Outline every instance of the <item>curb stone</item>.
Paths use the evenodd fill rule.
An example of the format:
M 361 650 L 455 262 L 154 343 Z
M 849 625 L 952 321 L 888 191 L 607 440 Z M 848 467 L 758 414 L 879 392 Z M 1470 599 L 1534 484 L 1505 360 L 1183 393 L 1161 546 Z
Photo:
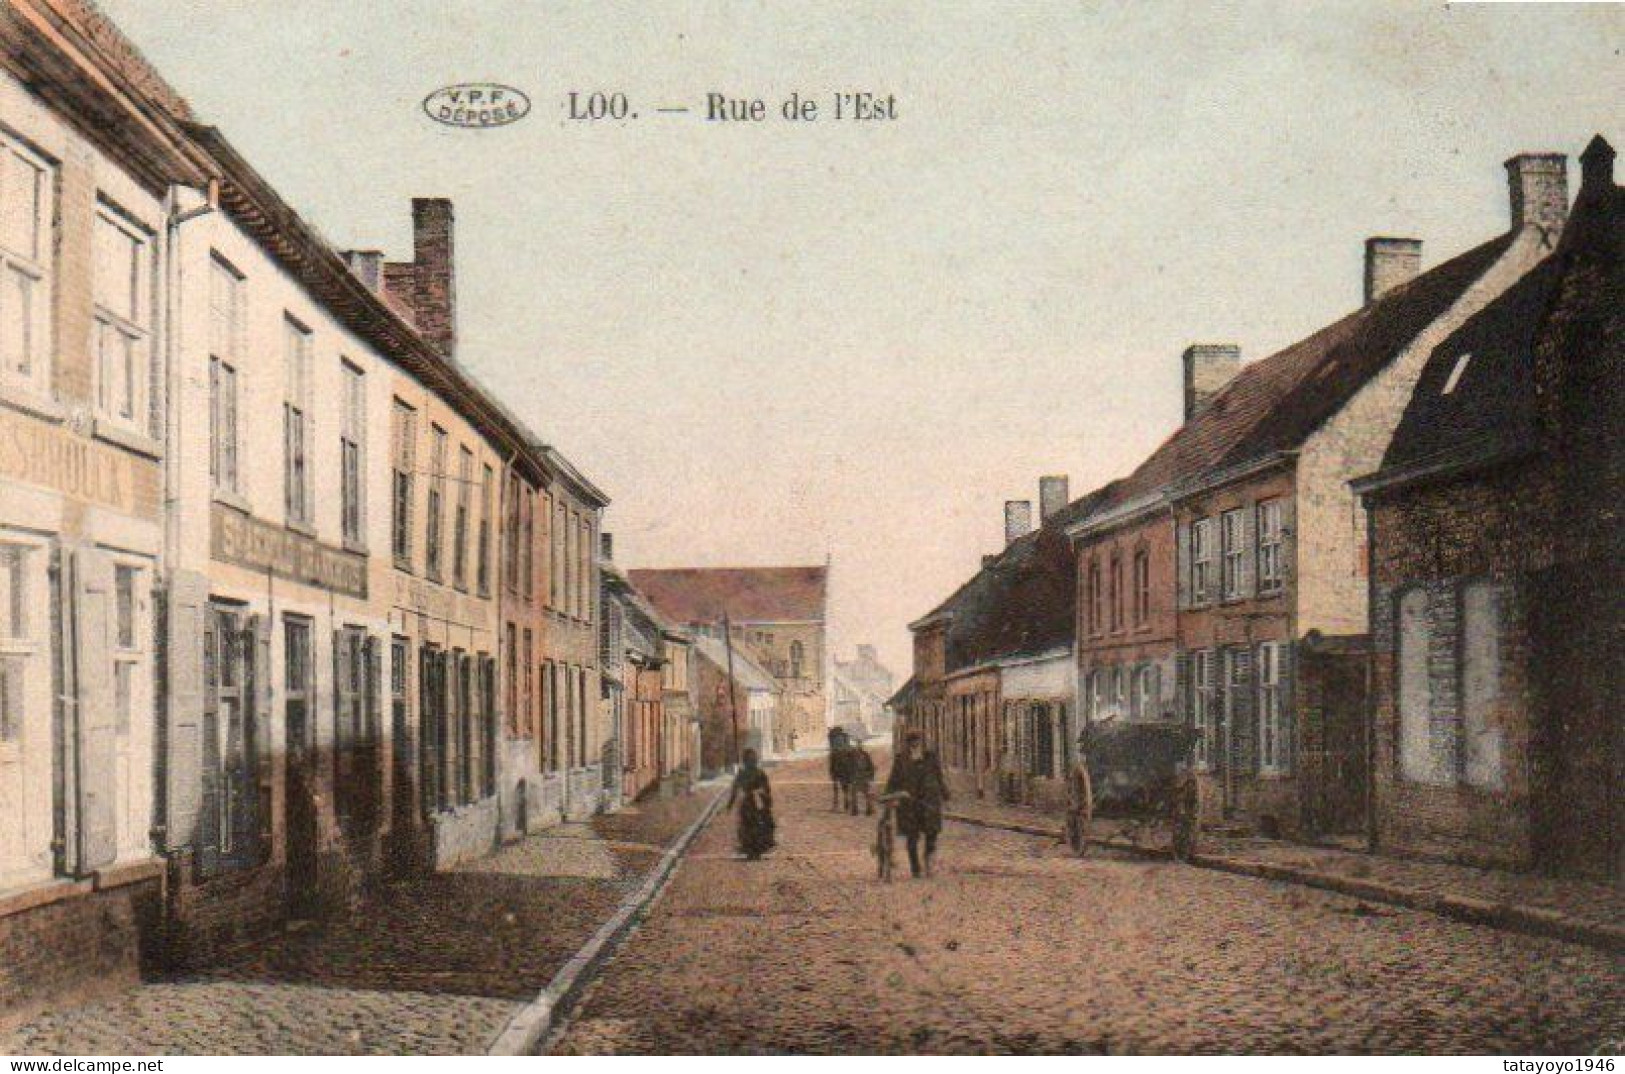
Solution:
M 1603 923 L 1580 920 L 1558 911 L 1449 893 L 1437 894 L 1411 888 L 1293 866 L 1199 853 L 1190 860 L 1191 866 L 1326 890 L 1356 898 L 1412 909 L 1495 929 L 1561 940 L 1617 953 L 1625 951 L 1625 929 Z M 1064 837 L 1060 828 L 983 819 L 945 811 L 945 818 L 977 826 L 1060 840 Z M 1125 841 L 1091 837 L 1090 844 L 1133 852 L 1148 858 L 1170 860 L 1172 856 L 1168 850 L 1136 846 Z
M 717 812 L 726 795 L 718 788 L 712 799 L 687 829 L 669 846 L 636 891 L 623 900 L 615 912 L 556 974 L 544 989 L 508 1021 L 487 1050 L 487 1055 L 518 1056 L 531 1054 L 615 948 L 639 924 L 648 908 L 664 889 L 688 847 Z

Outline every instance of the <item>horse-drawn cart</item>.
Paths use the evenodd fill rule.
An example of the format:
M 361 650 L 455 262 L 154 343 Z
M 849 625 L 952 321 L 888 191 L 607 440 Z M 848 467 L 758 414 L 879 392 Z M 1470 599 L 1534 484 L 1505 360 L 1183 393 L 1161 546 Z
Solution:
M 1176 857 L 1187 858 L 1194 845 L 1196 818 L 1195 784 L 1187 766 L 1197 735 L 1194 729 L 1179 724 L 1135 722 L 1112 719 L 1087 725 L 1079 741 L 1079 758 L 1069 775 L 1068 843 L 1080 856 L 1086 851 L 1092 830 L 1102 826 L 1097 822 L 1110 819 L 1117 834 L 1137 847 L 1151 845 L 1166 826 Z

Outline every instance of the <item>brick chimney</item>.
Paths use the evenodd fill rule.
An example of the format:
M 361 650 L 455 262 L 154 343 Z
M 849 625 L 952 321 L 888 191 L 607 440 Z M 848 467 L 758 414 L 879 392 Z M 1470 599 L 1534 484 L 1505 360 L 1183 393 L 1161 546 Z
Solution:
M 1365 243 L 1364 282 L 1364 298 L 1367 305 L 1394 288 L 1408 282 L 1420 273 L 1422 241 L 1417 239 L 1389 237 L 1371 237 Z
M 1048 475 L 1040 478 L 1040 520 L 1047 521 L 1066 506 L 1069 501 L 1069 481 L 1067 475 Z
M 414 237 L 413 302 L 418 330 L 427 340 L 448 357 L 455 356 L 454 214 L 451 200 L 443 198 L 414 198 L 412 204 Z
M 353 274 L 372 292 L 378 293 L 383 286 L 383 255 L 380 250 L 346 250 L 341 255 Z
M 1201 413 L 1224 386 L 1238 372 L 1241 362 L 1240 346 L 1233 344 L 1193 344 L 1184 351 L 1182 357 L 1184 376 L 1184 420 L 1188 422 Z
M 1581 155 L 1581 194 L 1611 191 L 1614 183 L 1614 164 L 1617 152 L 1600 134 L 1593 137 Z
M 1505 165 L 1508 174 L 1512 227 L 1515 231 L 1527 227 L 1536 227 L 1554 236 L 1561 230 L 1566 218 L 1568 206 L 1565 155 L 1554 153 L 1525 153 L 1511 158 Z
M 1027 500 L 1006 501 L 1004 507 L 1005 529 L 1005 540 L 1007 546 L 1030 532 L 1032 528 L 1032 502 Z

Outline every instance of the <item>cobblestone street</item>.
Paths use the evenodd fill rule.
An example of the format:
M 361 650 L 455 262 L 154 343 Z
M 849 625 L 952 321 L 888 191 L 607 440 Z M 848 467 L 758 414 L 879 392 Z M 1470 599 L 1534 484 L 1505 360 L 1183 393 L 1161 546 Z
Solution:
M 0 1054 L 483 1054 L 508 1020 L 540 991 L 631 891 L 716 792 L 706 789 L 688 797 L 648 802 L 583 824 L 564 824 L 455 869 L 386 888 L 356 924 L 318 923 L 242 951 L 211 972 L 146 983 L 114 999 L 51 1013 L 0 1037 Z
M 1082 862 L 1040 837 L 949 823 L 936 879 L 878 884 L 868 848 L 873 822 L 831 813 L 821 760 L 773 771 L 781 847 L 762 864 L 735 860 L 730 817 L 713 820 L 643 927 L 616 954 L 551 1044 L 555 1052 L 1108 1052 L 1588 1052 L 1625 1036 L 1625 964 L 1605 951 L 1491 929 L 1303 887 L 1104 853 Z

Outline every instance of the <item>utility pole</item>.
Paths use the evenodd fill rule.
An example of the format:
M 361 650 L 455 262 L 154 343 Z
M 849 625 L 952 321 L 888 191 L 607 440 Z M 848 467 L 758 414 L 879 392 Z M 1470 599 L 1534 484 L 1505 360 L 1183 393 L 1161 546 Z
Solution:
M 732 753 L 735 766 L 739 764 L 741 758 L 739 730 L 739 716 L 737 704 L 737 682 L 735 675 L 731 625 L 728 613 L 724 610 L 723 623 L 728 679 L 728 693 L 731 716 L 732 732 Z

